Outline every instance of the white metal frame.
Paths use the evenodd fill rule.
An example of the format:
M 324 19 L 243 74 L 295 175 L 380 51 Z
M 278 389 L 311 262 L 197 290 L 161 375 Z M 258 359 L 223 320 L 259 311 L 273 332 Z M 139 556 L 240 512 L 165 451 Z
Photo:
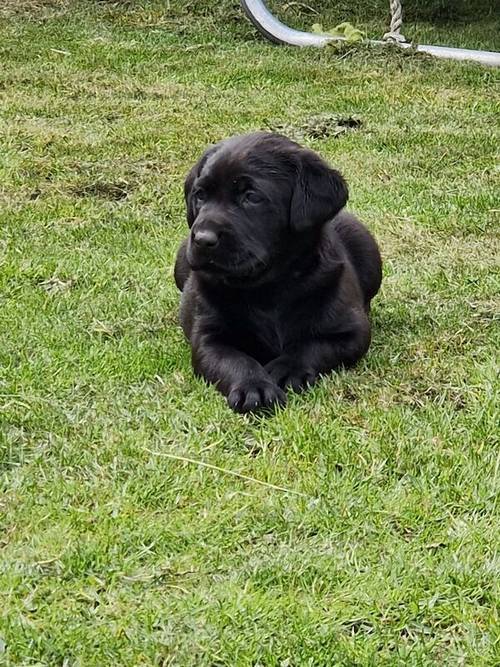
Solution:
M 343 39 L 341 38 L 334 38 L 328 35 L 306 32 L 290 28 L 276 18 L 270 11 L 263 0 L 240 0 L 242 6 L 248 17 L 260 32 L 271 41 L 281 44 L 289 44 L 299 46 L 316 46 L 321 47 L 333 39 Z M 419 44 L 413 44 L 405 41 L 391 40 L 401 48 L 412 48 L 419 52 L 427 53 L 436 57 L 459 60 L 469 60 L 492 66 L 500 66 L 500 53 L 487 51 Z M 370 40 L 372 44 L 385 45 L 388 41 Z

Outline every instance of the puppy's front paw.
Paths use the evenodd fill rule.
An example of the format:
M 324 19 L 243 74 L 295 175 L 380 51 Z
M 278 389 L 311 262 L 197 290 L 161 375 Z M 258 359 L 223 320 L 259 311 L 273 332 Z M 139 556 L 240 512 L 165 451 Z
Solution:
M 294 363 L 293 359 L 284 357 L 280 357 L 268 363 L 265 367 L 266 370 L 277 385 L 285 390 L 289 388 L 298 393 L 303 391 L 314 384 L 317 378 L 317 375 L 314 370 L 303 367 Z
M 276 384 L 269 379 L 261 379 L 244 381 L 232 387 L 227 397 L 227 400 L 230 407 L 237 412 L 242 413 L 252 412 L 264 409 L 269 409 L 276 405 L 283 406 L 286 404 L 286 395 Z

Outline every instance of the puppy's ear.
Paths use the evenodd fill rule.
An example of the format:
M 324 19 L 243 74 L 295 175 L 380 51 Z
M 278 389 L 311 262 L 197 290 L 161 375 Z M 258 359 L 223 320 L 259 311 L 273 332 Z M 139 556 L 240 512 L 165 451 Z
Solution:
M 194 183 L 200 174 L 208 158 L 218 150 L 221 144 L 220 142 L 208 148 L 197 163 L 193 166 L 185 178 L 184 187 L 184 195 L 186 204 L 187 218 L 188 226 L 191 228 L 196 217 L 196 214 L 193 201 L 191 195 Z
M 348 186 L 339 172 L 331 168 L 318 156 L 311 151 L 303 150 L 298 156 L 296 180 L 292 196 L 290 208 L 290 223 L 293 230 L 300 232 L 323 224 L 334 217 L 345 205 L 348 199 Z

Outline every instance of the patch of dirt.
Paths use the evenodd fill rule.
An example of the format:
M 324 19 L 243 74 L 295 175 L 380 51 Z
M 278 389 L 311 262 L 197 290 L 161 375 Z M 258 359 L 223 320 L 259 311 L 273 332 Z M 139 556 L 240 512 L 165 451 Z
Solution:
M 362 128 L 362 121 L 358 118 L 352 116 L 342 117 L 335 114 L 323 113 L 306 118 L 303 122 L 297 125 L 276 123 L 278 124 L 272 124 L 266 129 L 283 134 L 297 141 L 308 139 L 324 139 L 330 137 L 337 137 L 351 130 Z
M 38 284 L 40 288 L 50 294 L 55 294 L 68 291 L 75 284 L 75 280 L 71 278 L 72 279 L 63 280 L 55 276 L 48 279 L 40 281 Z
M 69 7 L 69 0 L 2 0 L 0 8 L 0 16 L 10 17 L 16 15 L 26 15 L 31 16 L 43 13 L 51 12 L 55 14 L 64 12 Z
M 130 184 L 124 180 L 119 180 L 114 182 L 110 182 L 99 180 L 77 186 L 72 189 L 73 194 L 80 197 L 87 197 L 91 196 L 106 199 L 113 201 L 119 201 L 126 198 L 129 194 Z

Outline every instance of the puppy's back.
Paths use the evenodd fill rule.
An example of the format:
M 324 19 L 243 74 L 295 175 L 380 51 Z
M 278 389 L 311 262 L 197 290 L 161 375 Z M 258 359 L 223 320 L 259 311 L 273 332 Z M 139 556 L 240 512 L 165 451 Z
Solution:
M 382 278 L 382 263 L 379 248 L 373 236 L 368 230 L 354 215 L 343 210 L 330 223 L 342 241 L 357 274 L 367 305 L 379 290 Z

